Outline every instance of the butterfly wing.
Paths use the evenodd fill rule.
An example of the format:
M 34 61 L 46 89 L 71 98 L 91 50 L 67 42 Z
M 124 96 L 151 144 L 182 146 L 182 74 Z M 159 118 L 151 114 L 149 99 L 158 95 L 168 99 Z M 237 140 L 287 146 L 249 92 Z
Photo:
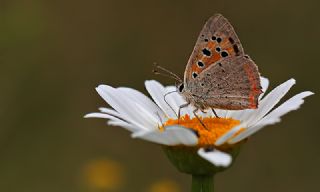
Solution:
M 255 64 L 251 59 L 246 56 L 239 56 L 227 58 L 216 64 L 211 66 L 202 72 L 196 80 L 192 82 L 190 91 L 199 102 L 206 107 L 237 110 L 242 109 L 253 109 L 258 107 L 258 96 L 262 93 L 260 83 L 260 77 L 257 66 Z
M 205 24 L 197 40 L 196 44 L 187 64 L 184 76 L 184 82 L 187 87 L 189 82 L 194 80 L 200 73 L 212 65 L 214 65 L 223 59 L 233 56 L 244 55 L 244 52 L 241 44 L 233 28 L 226 18 L 219 14 L 216 14 L 209 19 Z

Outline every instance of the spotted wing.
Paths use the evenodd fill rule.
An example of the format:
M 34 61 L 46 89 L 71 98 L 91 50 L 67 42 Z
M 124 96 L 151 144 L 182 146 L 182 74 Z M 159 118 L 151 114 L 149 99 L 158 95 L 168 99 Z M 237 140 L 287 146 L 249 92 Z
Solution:
M 184 76 L 184 82 L 188 85 L 189 81 L 192 81 L 198 75 L 203 71 L 212 65 L 214 65 L 224 59 L 232 56 L 245 55 L 241 44 L 233 28 L 226 18 L 219 14 L 216 14 L 210 18 L 205 24 L 197 40 L 196 44 L 187 64 Z
M 189 91 L 206 107 L 237 110 L 242 109 L 253 109 L 258 107 L 258 96 L 262 93 L 260 83 L 260 77 L 257 66 L 255 64 L 248 56 L 237 56 L 227 58 L 216 64 L 211 66 L 202 72 L 191 84 L 192 89 Z

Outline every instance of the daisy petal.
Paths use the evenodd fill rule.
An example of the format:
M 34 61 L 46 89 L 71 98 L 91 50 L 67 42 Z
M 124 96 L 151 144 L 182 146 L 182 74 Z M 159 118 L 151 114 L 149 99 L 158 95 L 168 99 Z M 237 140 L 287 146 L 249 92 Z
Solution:
M 249 129 L 246 129 L 246 130 L 235 137 L 231 139 L 226 143 L 230 144 L 234 144 L 244 139 L 249 137 L 251 135 L 255 133 L 264 127 L 264 125 L 260 125 L 262 124 L 255 126 L 254 126 Z
M 145 121 L 150 123 L 151 124 L 155 125 L 156 124 L 161 124 L 162 118 L 161 119 L 160 114 L 157 115 L 159 115 L 157 118 L 156 113 L 154 114 L 149 113 L 146 108 L 144 108 L 138 104 L 136 102 L 136 107 L 140 112 L 141 113 L 145 115 L 144 120 L 145 118 Z M 151 127 L 151 129 L 155 129 L 158 127 Z
M 315 94 L 309 91 L 307 91 L 296 95 L 285 102 L 267 115 L 260 121 L 254 126 L 241 133 L 237 136 L 231 139 L 228 143 L 233 144 L 238 142 L 250 136 L 260 130 L 267 125 L 274 124 L 278 122 L 280 122 L 280 117 L 285 114 L 291 111 L 296 110 L 301 106 L 304 102 L 303 98 Z
M 133 138 L 139 138 L 152 142 L 159 144 L 171 146 L 180 145 L 193 146 L 197 144 L 198 142 L 198 138 L 195 133 L 191 130 L 180 126 L 167 126 L 164 131 L 157 130 L 151 131 L 144 131 L 133 134 L 132 135 Z
M 221 145 L 226 143 L 224 142 L 226 142 L 236 134 L 239 130 L 243 128 L 244 124 L 243 123 L 241 124 L 237 126 L 236 126 L 223 135 L 219 137 L 215 143 L 216 146 L 220 146 Z
M 138 91 L 130 88 L 125 87 L 121 87 L 117 89 L 122 92 L 127 96 L 130 97 L 131 100 L 137 102 L 137 103 L 148 111 L 151 111 L 156 112 L 162 117 L 164 117 L 164 114 L 162 110 L 149 98 L 145 95 Z
M 124 128 L 130 131 L 130 132 L 134 132 L 133 133 L 141 131 L 141 128 L 138 127 L 131 124 L 125 122 L 115 121 L 108 121 L 108 125 L 115 126 L 123 127 Z
M 125 117 L 116 111 L 112 109 L 103 107 L 100 107 L 99 110 L 100 112 L 108 114 L 116 117 L 121 119 L 125 119 Z
M 202 148 L 198 150 L 198 154 L 203 158 L 212 163 L 213 165 L 223 167 L 227 167 L 231 164 L 232 160 L 232 156 L 227 153 L 220 151 L 216 149 L 213 149 L 213 151 L 207 151 L 203 148 Z
M 260 101 L 260 103 L 258 109 L 254 110 L 251 115 L 251 117 L 247 120 L 246 125 L 247 123 L 247 127 L 249 127 L 254 124 L 258 121 L 270 111 L 280 100 L 289 90 L 295 83 L 295 80 L 293 79 L 289 79 L 289 80 L 283 83 L 274 89 Z
M 154 80 L 149 80 L 151 81 L 145 81 L 145 86 L 150 95 L 154 101 L 166 114 L 169 118 L 175 118 L 177 117 L 174 111 L 168 105 L 164 99 L 164 95 L 166 94 L 165 88 L 158 82 Z
M 84 118 L 102 118 L 112 120 L 117 120 L 121 121 L 120 119 L 112 115 L 107 114 L 103 113 L 98 113 L 94 112 L 96 113 L 90 113 L 85 115 Z
M 177 114 L 178 114 L 180 106 L 181 106 L 187 103 L 183 98 L 177 91 L 176 93 L 177 88 L 174 86 L 167 86 L 166 88 L 165 86 L 166 92 L 167 93 L 172 92 L 172 93 L 167 95 L 167 97 L 166 97 L 169 104 L 170 104 Z M 193 113 L 194 107 L 191 105 L 189 105 L 181 109 L 180 112 L 180 116 L 182 116 L 186 114 L 189 114 L 191 118 L 193 117 Z
M 132 100 L 118 90 L 109 86 L 103 85 L 99 85 L 96 89 L 100 96 L 111 106 L 118 112 L 127 118 L 125 118 L 125 119 L 132 124 L 145 130 L 149 130 L 155 126 L 157 122 L 154 122 L 146 121 L 145 114 L 142 114 L 136 107 L 137 103 L 136 102 L 132 102 Z
M 84 118 L 102 118 L 111 120 L 109 122 L 108 120 L 108 125 L 117 126 L 123 127 L 131 132 L 135 132 L 143 130 L 142 129 L 138 127 L 133 125 L 126 122 L 121 119 L 119 119 L 116 117 L 115 116 L 103 113 L 89 113 L 84 116 Z
M 222 117 L 226 118 L 228 113 L 228 110 L 218 109 L 214 109 L 218 116 L 218 117 Z M 215 116 L 212 111 L 211 113 L 212 115 L 210 116 Z
M 173 86 L 169 86 L 165 87 L 165 93 L 173 92 L 169 94 L 166 97 L 167 102 L 171 105 L 174 110 L 175 108 L 176 113 L 177 113 L 179 108 L 182 104 L 186 103 L 182 97 L 176 92 L 176 88 Z
M 267 91 L 269 84 L 269 80 L 268 79 L 264 77 L 260 77 L 261 86 L 262 88 L 262 92 L 260 96 L 259 97 L 259 101 L 263 96 L 266 91 Z
M 266 125 L 268 124 L 272 124 L 276 123 L 280 121 L 280 117 L 291 111 L 296 110 L 304 103 L 304 101 L 303 99 L 308 96 L 313 95 L 314 93 L 309 91 L 305 91 L 294 96 L 282 104 L 267 115 L 258 122 L 257 125 L 260 124 Z

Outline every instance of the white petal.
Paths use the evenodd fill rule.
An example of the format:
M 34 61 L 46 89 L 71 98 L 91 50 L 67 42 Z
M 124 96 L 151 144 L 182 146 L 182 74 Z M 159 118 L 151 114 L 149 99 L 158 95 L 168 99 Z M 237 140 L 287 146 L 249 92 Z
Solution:
M 213 149 L 213 151 L 207 151 L 203 148 L 202 148 L 198 150 L 198 154 L 203 158 L 210 162 L 214 165 L 216 166 L 227 167 L 231 164 L 232 160 L 232 156 L 227 153 L 220 151 L 216 149 Z
M 222 145 L 223 144 L 229 140 L 231 138 L 241 129 L 245 126 L 244 125 L 243 123 L 240 123 L 240 125 L 236 126 L 223 135 L 218 138 L 215 143 L 216 146 Z
M 99 108 L 100 112 L 112 115 L 113 116 L 117 117 L 121 119 L 125 119 L 125 117 L 113 109 L 102 107 Z
M 121 87 L 116 89 L 122 92 L 131 99 L 136 102 L 141 106 L 146 109 L 146 110 L 150 112 L 150 111 L 154 112 L 154 114 L 156 113 L 162 117 L 164 117 L 164 114 L 162 110 L 148 97 L 142 93 L 134 89 L 129 88 L 125 87 Z
M 161 117 L 160 113 L 161 114 L 160 110 L 159 113 L 157 114 L 151 114 L 150 111 L 147 110 L 148 107 L 144 108 L 137 103 L 135 103 L 136 108 L 141 112 L 139 113 L 145 114 L 143 115 L 141 120 L 145 120 L 145 121 L 150 123 L 153 125 L 159 124 L 164 121 L 166 121 L 166 118 L 163 114 Z M 125 116 L 122 115 L 116 111 L 112 109 L 101 107 L 100 106 L 99 110 L 104 113 L 106 113 L 119 118 L 120 119 L 126 119 Z M 151 129 L 157 127 L 150 127 Z M 159 108 L 157 109 L 161 110 Z
M 177 88 L 173 86 L 167 86 L 166 88 L 165 86 L 166 93 L 172 92 L 173 93 L 168 94 L 166 97 L 167 101 L 169 104 L 175 111 L 178 114 L 180 106 L 181 106 L 187 103 L 183 97 L 177 92 L 173 92 L 177 90 Z M 189 114 L 192 119 L 193 115 L 193 110 L 195 108 L 191 105 L 186 106 L 188 107 L 181 108 L 180 112 L 180 116 L 187 114 Z
M 231 139 L 228 143 L 232 144 L 240 141 L 250 136 L 263 128 L 264 126 L 277 123 L 278 122 L 280 122 L 280 117 L 285 114 L 291 111 L 296 110 L 302 105 L 304 101 L 303 98 L 315 94 L 309 91 L 307 91 L 296 95 L 285 102 L 277 108 L 264 117 L 264 118 L 255 125 L 249 129 L 247 129 L 243 132 L 241 133 L 237 136 Z
M 176 113 L 177 113 L 180 106 L 185 103 L 185 102 L 181 95 L 178 95 L 180 94 L 176 92 L 176 87 L 172 86 L 168 86 L 164 88 L 166 93 L 172 92 L 166 96 L 166 99 L 169 104 L 175 109 Z
M 155 127 L 154 125 L 162 124 L 164 120 L 165 121 L 166 121 L 166 117 L 161 117 L 159 113 L 158 115 L 160 116 L 155 116 L 158 114 L 153 114 L 146 110 L 148 109 L 144 108 L 138 104 L 136 103 L 135 105 L 137 109 L 140 113 L 145 114 L 141 117 L 144 122 L 149 124 L 153 126 L 150 126 L 150 130 L 153 129 L 157 129 L 156 125 Z
M 96 89 L 100 96 L 110 105 L 117 111 L 125 117 L 125 120 L 132 124 L 145 130 L 149 130 L 155 127 L 156 123 L 153 124 L 149 122 L 144 121 L 144 115 L 146 114 L 142 114 L 136 107 L 136 103 L 131 100 L 125 95 L 119 91 L 109 86 L 103 85 L 99 85 Z
M 262 89 L 262 93 L 259 97 L 259 101 L 261 99 L 267 90 L 269 85 L 269 80 L 268 79 L 264 77 L 260 77 L 260 80 Z
M 114 116 L 107 114 L 103 113 L 99 113 L 93 112 L 95 113 L 90 113 L 85 115 L 84 118 L 101 118 L 113 120 L 121 120 L 119 119 Z
M 280 117 L 291 111 L 296 110 L 304 103 L 304 101 L 303 99 L 308 96 L 312 95 L 315 93 L 308 91 L 297 94 L 282 104 L 267 115 L 261 120 L 256 124 L 264 124 L 262 125 L 272 124 L 276 123 L 280 121 Z
M 132 125 L 122 120 L 117 118 L 114 116 L 108 114 L 102 113 L 90 113 L 83 116 L 86 118 L 100 118 L 109 119 L 108 124 L 114 126 L 119 126 L 124 128 L 130 131 L 131 132 L 135 132 L 143 130 L 142 128 Z
M 164 95 L 166 94 L 165 88 L 158 82 L 154 80 L 148 80 L 150 81 L 145 81 L 145 86 L 150 95 L 153 99 L 156 104 L 163 110 L 169 118 L 175 118 L 177 117 L 175 113 L 165 101 L 164 99 Z
M 241 120 L 241 122 L 247 122 L 249 118 L 253 113 L 253 112 L 257 110 L 254 109 L 246 109 L 242 110 L 235 110 L 231 112 L 229 112 L 228 117 L 239 120 Z
M 214 109 L 218 116 L 219 117 L 221 117 L 226 118 L 229 111 L 229 110 L 218 109 Z M 213 115 L 211 116 L 214 116 L 213 111 L 212 113 Z
M 132 134 L 133 139 L 134 138 L 139 138 L 152 142 L 164 145 L 174 146 L 177 145 L 196 146 L 198 142 L 198 138 L 195 133 L 191 130 L 180 126 L 167 126 L 164 131 L 157 130 L 151 131 L 143 131 L 139 133 Z
M 263 98 L 259 104 L 258 109 L 252 112 L 251 116 L 249 118 L 246 123 L 247 125 L 247 127 L 249 127 L 254 124 L 258 121 L 270 111 L 280 100 L 289 90 L 295 83 L 295 80 L 293 79 L 289 79 L 289 80 L 283 83 L 274 89 L 267 95 Z
M 141 128 L 125 122 L 115 121 L 108 121 L 108 125 L 115 126 L 123 127 L 124 128 L 130 131 L 131 132 L 136 133 L 134 132 L 138 132 L 142 130 Z
M 259 130 L 264 127 L 264 126 L 260 124 L 261 125 L 254 126 L 249 129 L 247 129 L 235 137 L 227 141 L 229 142 L 226 143 L 230 144 L 233 144 L 238 142 L 244 139 L 249 137 L 251 135 L 255 133 Z

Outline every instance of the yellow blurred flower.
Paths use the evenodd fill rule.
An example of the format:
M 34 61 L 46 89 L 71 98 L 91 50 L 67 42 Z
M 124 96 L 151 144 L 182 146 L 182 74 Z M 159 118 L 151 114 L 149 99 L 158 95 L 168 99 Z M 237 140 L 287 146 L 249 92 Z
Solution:
M 150 187 L 148 191 L 149 192 L 179 192 L 181 191 L 180 188 L 177 183 L 173 181 L 168 179 L 163 179 L 165 180 L 160 180 L 153 183 Z
M 108 159 L 100 159 L 98 160 L 94 160 L 88 163 L 85 167 L 84 174 L 86 182 L 89 187 L 94 189 L 105 190 L 112 190 L 117 189 L 121 186 L 124 181 L 124 174 L 123 167 L 118 162 Z

